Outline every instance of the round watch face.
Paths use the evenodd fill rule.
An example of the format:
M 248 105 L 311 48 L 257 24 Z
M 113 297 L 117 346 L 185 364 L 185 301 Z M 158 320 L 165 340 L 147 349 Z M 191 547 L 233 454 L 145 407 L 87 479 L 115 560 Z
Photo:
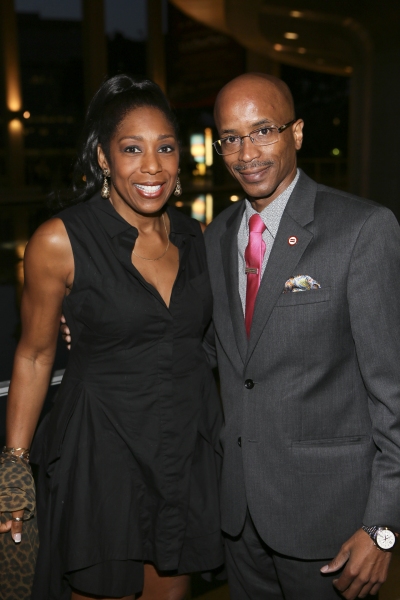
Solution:
M 381 528 L 376 531 L 376 543 L 378 547 L 384 550 L 390 550 L 395 544 L 396 539 L 394 533 L 388 529 Z

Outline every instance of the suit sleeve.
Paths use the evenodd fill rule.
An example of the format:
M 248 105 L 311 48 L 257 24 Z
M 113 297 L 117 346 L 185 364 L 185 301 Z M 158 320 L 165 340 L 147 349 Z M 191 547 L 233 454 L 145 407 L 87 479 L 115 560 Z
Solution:
M 353 250 L 348 279 L 348 298 L 352 331 L 361 372 L 369 397 L 369 409 L 374 440 L 377 450 L 372 467 L 372 479 L 368 502 L 364 515 L 364 525 L 388 525 L 400 533 L 400 228 L 393 214 L 383 207 L 376 209 L 363 225 Z

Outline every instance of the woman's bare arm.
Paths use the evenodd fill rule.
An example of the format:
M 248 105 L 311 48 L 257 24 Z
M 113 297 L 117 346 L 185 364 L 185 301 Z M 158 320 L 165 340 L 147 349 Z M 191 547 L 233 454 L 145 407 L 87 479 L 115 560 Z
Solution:
M 16 351 L 7 406 L 6 431 L 6 444 L 10 447 L 29 449 L 46 394 L 55 354 L 63 299 L 65 295 L 72 286 L 74 270 L 74 264 L 71 244 L 61 219 L 51 219 L 40 227 L 32 237 L 26 249 L 24 266 L 25 278 L 21 309 L 22 335 Z

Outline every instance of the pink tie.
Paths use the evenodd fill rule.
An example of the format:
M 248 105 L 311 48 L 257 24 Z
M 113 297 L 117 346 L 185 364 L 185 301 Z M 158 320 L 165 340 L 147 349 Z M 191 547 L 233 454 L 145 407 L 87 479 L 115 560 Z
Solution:
M 249 220 L 249 241 L 245 251 L 245 256 L 247 280 L 246 302 L 245 313 L 245 324 L 247 335 L 249 338 L 253 316 L 255 303 L 261 280 L 261 272 L 263 259 L 266 248 L 264 241 L 262 239 L 262 233 L 265 231 L 266 227 L 261 218 L 258 214 L 254 214 Z

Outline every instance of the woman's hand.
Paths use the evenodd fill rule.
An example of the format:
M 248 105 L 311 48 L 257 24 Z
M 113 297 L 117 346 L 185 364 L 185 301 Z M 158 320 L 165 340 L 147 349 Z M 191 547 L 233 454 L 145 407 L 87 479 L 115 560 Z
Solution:
M 61 319 L 61 322 L 60 331 L 63 339 L 66 344 L 68 349 L 70 350 L 71 348 L 71 343 L 72 339 L 71 337 L 71 333 L 66 322 L 64 315 L 62 315 L 60 321 Z
M 15 543 L 20 543 L 22 539 L 23 519 L 24 514 L 24 510 L 20 510 L 12 513 L 13 519 L 6 522 L 0 524 L 0 533 L 5 533 L 11 530 L 11 535 Z

